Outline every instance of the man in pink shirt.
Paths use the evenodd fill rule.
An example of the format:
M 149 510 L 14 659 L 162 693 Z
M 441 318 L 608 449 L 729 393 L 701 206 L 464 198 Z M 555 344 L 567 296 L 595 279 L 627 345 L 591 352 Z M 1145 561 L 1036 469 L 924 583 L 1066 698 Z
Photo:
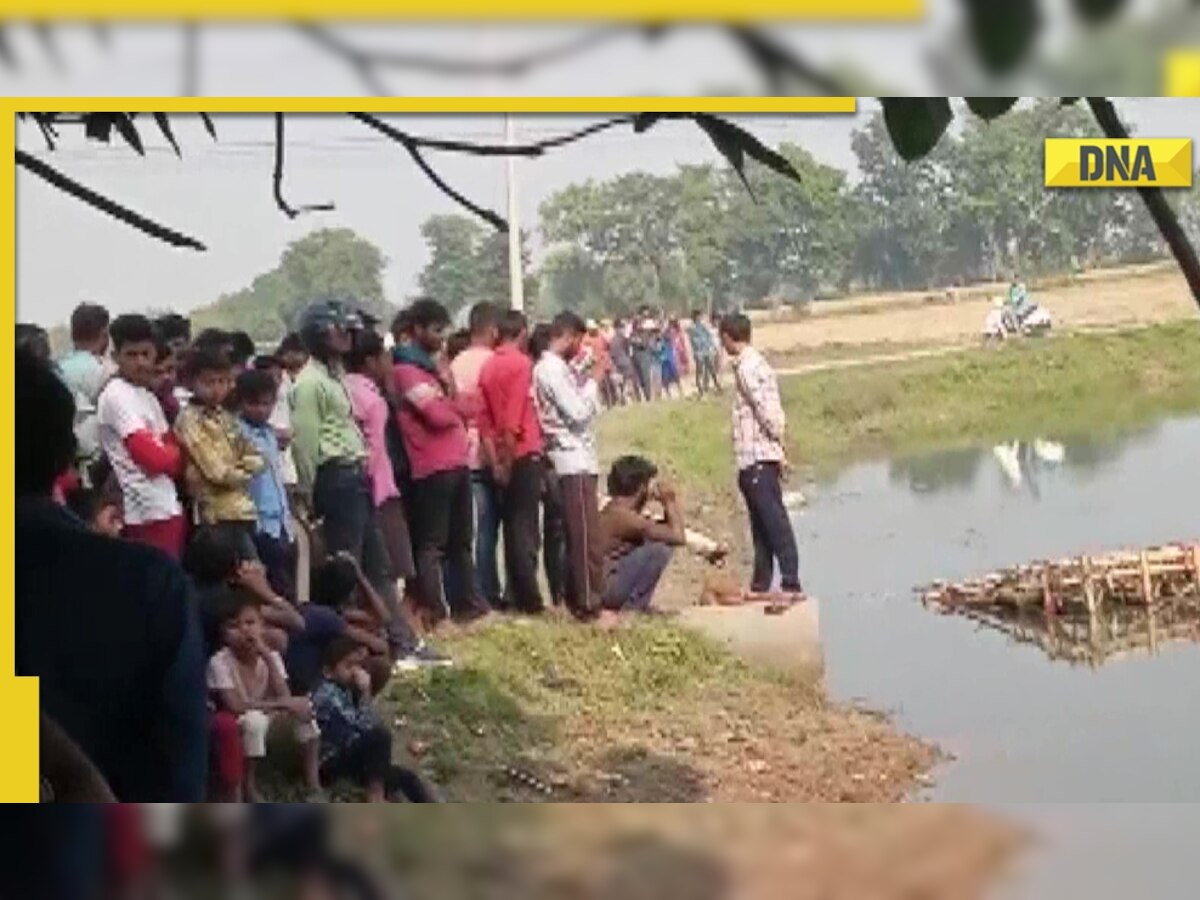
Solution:
M 490 430 L 479 389 L 480 373 L 492 355 L 497 340 L 500 309 L 493 303 L 485 301 L 473 305 L 469 315 L 470 345 L 453 359 L 450 366 L 457 396 L 477 413 L 467 418 L 468 457 L 474 512 L 475 537 L 474 558 L 477 590 L 494 608 L 503 603 L 497 566 L 497 550 L 500 522 L 499 500 L 491 469 Z
M 467 422 L 470 404 L 456 399 L 449 376 L 444 379 L 435 360 L 443 345 L 451 321 L 445 308 L 434 300 L 421 298 L 408 307 L 413 339 L 395 350 L 394 382 L 400 428 L 410 465 L 412 481 L 411 528 L 413 532 L 418 597 L 435 619 L 450 616 L 457 622 L 469 622 L 489 613 L 489 606 L 476 590 L 472 552 L 474 527 L 468 460 Z M 454 588 L 448 598 L 443 588 L 444 580 Z
M 519 612 L 535 614 L 544 610 L 537 577 L 537 567 L 540 548 L 539 514 L 545 465 L 543 438 L 532 394 L 533 362 L 527 353 L 528 327 L 525 316 L 517 309 L 504 312 L 499 329 L 499 341 L 494 354 L 484 365 L 479 379 L 486 419 L 492 428 L 494 452 L 493 474 L 501 493 L 501 513 L 504 529 L 507 604 Z

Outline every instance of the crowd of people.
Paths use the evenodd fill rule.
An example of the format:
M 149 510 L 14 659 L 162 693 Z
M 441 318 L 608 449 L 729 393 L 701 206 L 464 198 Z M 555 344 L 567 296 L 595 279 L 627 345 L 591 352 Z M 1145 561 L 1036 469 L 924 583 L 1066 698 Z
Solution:
M 451 316 L 437 301 L 421 298 L 402 310 L 384 335 L 377 320 L 343 300 L 314 301 L 273 353 L 261 354 L 246 334 L 207 329 L 194 336 L 184 317 L 110 316 L 103 307 L 82 303 L 71 316 L 72 351 L 54 361 L 44 330 L 20 324 L 17 337 L 17 669 L 40 677 L 44 729 L 61 758 L 84 758 L 120 800 L 260 800 L 262 762 L 282 730 L 297 750 L 306 793 L 316 799 L 336 781 L 357 781 L 369 800 L 430 801 L 435 795 L 416 773 L 392 763 L 392 733 L 371 703 L 390 679 L 419 668 L 453 665 L 426 640 L 445 629 L 485 627 L 500 614 L 558 614 L 608 628 L 627 614 L 654 613 L 653 596 L 674 550 L 688 541 L 679 495 L 650 459 L 620 454 L 608 471 L 602 503 L 596 427 L 603 406 L 670 393 L 682 374 L 694 369 L 698 391 L 720 391 L 720 356 L 731 359 L 734 451 L 755 547 L 750 592 L 767 595 L 779 568 L 778 604 L 802 600 L 795 541 L 782 499 L 785 422 L 774 371 L 751 345 L 751 322 L 741 315 L 662 326 L 647 311 L 606 331 L 568 311 L 532 326 L 523 313 L 484 302 L 472 307 L 466 334 L 451 334 Z
M 710 392 L 720 394 L 722 390 L 720 374 L 723 352 L 718 334 L 720 317 L 714 314 L 706 318 L 700 310 L 692 311 L 690 320 L 668 317 L 644 305 L 633 316 L 601 321 L 587 320 L 583 351 L 596 367 L 602 402 L 608 407 L 686 395 L 690 391 L 685 385 L 694 384 L 694 396 L 702 397 Z

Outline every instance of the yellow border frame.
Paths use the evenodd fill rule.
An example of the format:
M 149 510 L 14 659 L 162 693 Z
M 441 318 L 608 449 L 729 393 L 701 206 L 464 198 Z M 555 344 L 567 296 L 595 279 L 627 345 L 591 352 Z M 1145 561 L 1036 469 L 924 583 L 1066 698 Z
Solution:
M 570 5 L 552 0 L 510 0 L 501 4 L 491 0 L 409 0 L 403 4 L 389 0 L 348 0 L 333 8 L 320 0 L 259 0 L 250 3 L 233 0 L 188 0 L 168 4 L 151 0 L 11 0 L 6 7 L 7 18 L 48 22 L 63 19 L 164 21 L 177 19 L 259 21 L 286 19 L 298 20 L 449 21 L 626 21 L 631 22 L 720 20 L 724 21 L 779 20 L 870 21 L 910 21 L 923 17 L 926 0 L 697 0 L 578 0 Z
M 846 114 L 856 112 L 856 97 L 521 97 L 299 98 L 64 98 L 0 98 L 0 157 L 13 160 L 15 152 L 17 112 L 90 111 L 252 113 L 289 112 L 312 113 L 364 112 L 426 114 L 516 113 L 577 114 L 655 112 L 703 112 L 777 114 Z M 7 739 L 0 744 L 0 802 L 35 802 L 38 797 L 38 688 L 36 678 L 14 678 L 14 478 L 13 457 L 14 375 L 12 363 L 16 315 L 15 247 L 15 167 L 11 165 L 0 178 L 0 270 L 6 286 L 1 308 L 8 325 L 0 327 L 0 359 L 9 361 L 0 374 L 0 421 L 4 422 L 2 446 L 5 468 L 0 478 L 0 520 L 9 523 L 10 538 L 0 543 L 0 569 L 6 580 L 0 594 L 0 710 L 4 710 Z

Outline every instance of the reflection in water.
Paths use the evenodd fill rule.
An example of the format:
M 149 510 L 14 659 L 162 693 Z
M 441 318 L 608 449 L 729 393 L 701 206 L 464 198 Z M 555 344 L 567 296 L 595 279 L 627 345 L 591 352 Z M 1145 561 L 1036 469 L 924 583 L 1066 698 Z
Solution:
M 957 448 L 923 455 L 893 459 L 888 464 L 888 479 L 894 485 L 904 485 L 916 494 L 934 494 L 950 491 L 969 492 L 975 488 L 985 457 L 991 453 L 1008 488 L 1015 490 L 1024 489 L 1036 500 L 1040 495 L 1043 477 L 1053 469 L 1063 468 L 1082 475 L 1092 475 L 1117 462 L 1130 449 L 1155 437 L 1159 426 L 1155 424 L 1112 437 L 1075 436 L 1061 440 L 1045 437 L 1028 440 L 1015 439 L 997 444 L 989 450 L 982 447 Z

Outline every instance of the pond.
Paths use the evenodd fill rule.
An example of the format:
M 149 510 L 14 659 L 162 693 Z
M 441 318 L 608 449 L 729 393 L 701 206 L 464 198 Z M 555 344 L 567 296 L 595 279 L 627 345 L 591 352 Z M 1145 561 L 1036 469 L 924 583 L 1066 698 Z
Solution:
M 900 727 L 938 744 L 954 757 L 938 769 L 927 799 L 988 804 L 1173 803 L 1200 801 L 1200 646 L 1184 641 L 1104 659 L 1098 665 L 1074 665 L 962 617 L 937 615 L 920 604 L 915 590 L 935 580 L 956 580 L 1031 561 L 1200 538 L 1200 419 L 1171 420 L 1121 437 L 1081 438 L 1050 436 L 1044 441 L 967 449 L 856 466 L 811 489 L 809 506 L 795 519 L 806 588 L 819 599 L 827 685 L 833 698 L 891 712 Z M 1084 887 L 1068 880 L 1063 860 L 1091 858 L 1094 871 L 1070 875 L 1094 880 L 1100 896 L 1110 896 L 1112 866 L 1097 865 L 1096 855 L 1160 821 L 1162 816 L 1133 805 L 1104 816 L 1066 805 L 1013 810 L 1055 836 L 1064 849 L 1056 864 L 1036 862 L 1033 895 L 1054 896 L 1053 885 Z M 1185 833 L 1193 840 L 1200 814 L 1192 812 Z

